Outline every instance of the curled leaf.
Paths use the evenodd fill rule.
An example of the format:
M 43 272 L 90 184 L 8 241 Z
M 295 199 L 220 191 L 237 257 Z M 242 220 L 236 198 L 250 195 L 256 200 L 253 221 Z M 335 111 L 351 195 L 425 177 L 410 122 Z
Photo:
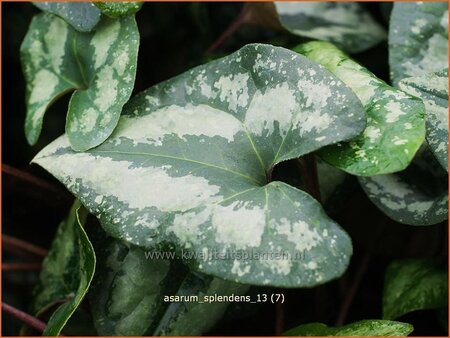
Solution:
M 406 169 L 424 140 L 425 134 L 425 124 L 424 120 L 425 108 L 421 100 L 411 96 L 402 91 L 390 86 L 354 61 L 330 43 L 324 42 L 310 42 L 297 46 L 294 50 L 321 64 L 331 71 L 354 91 L 364 106 L 367 116 L 367 127 L 363 133 L 350 141 L 327 147 L 319 151 L 321 158 L 333 165 L 352 174 L 360 176 L 370 176 L 397 172 Z
M 422 99 L 425 105 L 426 111 L 426 138 L 429 145 L 434 154 L 442 166 L 448 171 L 448 69 L 419 77 L 405 78 L 399 82 L 399 87 L 408 93 Z
M 49 320 L 44 335 L 53 336 L 58 336 L 83 299 L 88 290 L 95 271 L 96 257 L 92 246 L 83 228 L 87 213 L 83 210 L 80 211 L 81 205 L 77 200 L 72 207 L 67 219 L 60 224 L 48 255 L 44 261 L 42 270 L 40 276 L 40 281 L 34 292 L 34 297 L 32 305 L 33 312 L 39 315 L 50 307 L 60 302 L 64 303 L 55 310 Z
M 394 319 L 413 311 L 429 309 L 435 309 L 447 307 L 448 295 L 448 273 L 445 268 L 440 259 L 432 258 L 426 258 L 424 259 L 412 259 L 395 261 L 390 264 L 386 272 L 383 299 L 383 318 L 388 319 Z
M 306 154 L 329 144 L 355 137 L 365 128 L 365 114 L 357 97 L 334 75 L 302 56 L 282 48 L 256 44 L 247 46 L 224 58 L 213 61 L 153 87 L 136 96 L 127 106 L 116 132 L 102 145 L 85 153 L 73 153 L 66 137 L 58 138 L 33 160 L 63 182 L 97 216 L 108 233 L 139 246 L 157 248 L 169 243 L 178 250 L 185 249 L 192 253 L 191 266 L 207 274 L 243 283 L 292 287 L 316 285 L 337 277 L 345 270 L 352 250 L 350 240 L 337 224 L 327 217 L 319 203 L 306 193 L 281 182 L 267 182 L 274 165 L 282 161 Z M 228 259 L 218 259 L 224 253 Z
M 448 218 L 448 187 L 447 174 L 441 167 L 429 150 L 425 146 L 418 154 L 409 167 L 405 170 L 396 174 L 384 175 L 379 175 L 371 177 L 359 177 L 359 181 L 362 187 L 372 202 L 388 216 L 394 220 L 401 223 L 413 225 L 430 225 L 440 223 Z
M 83 151 L 101 144 L 112 132 L 116 126 L 123 106 L 129 99 L 134 85 L 139 39 L 139 35 L 134 17 L 130 16 L 115 20 L 104 18 L 93 33 L 79 33 L 58 17 L 47 13 L 43 13 L 34 17 L 21 47 L 21 57 L 27 85 L 27 114 L 25 124 L 25 130 L 28 142 L 32 145 L 36 143 L 41 132 L 44 115 L 48 107 L 63 94 L 74 90 L 69 105 L 66 122 L 66 130 L 70 143 L 74 150 Z
M 396 86 L 401 79 L 408 77 L 417 77 L 440 71 L 448 66 L 448 4 L 445 2 L 395 2 L 392 10 L 389 31 L 389 61 L 391 72 L 391 79 Z
M 286 332 L 284 335 L 289 336 L 408 336 L 413 330 L 413 326 L 409 324 L 400 322 L 385 320 L 364 320 L 338 327 L 330 327 L 321 323 L 312 323 L 301 325 Z
M 179 335 L 199 335 L 206 332 L 218 321 L 230 303 L 226 302 L 204 302 L 205 296 L 217 294 L 224 295 L 242 295 L 247 291 L 248 286 L 226 281 L 189 272 L 175 257 L 170 258 L 157 251 L 147 251 L 134 246 L 128 246 L 119 241 L 106 236 L 98 227 L 92 236 L 98 259 L 98 266 L 89 295 L 94 322 L 99 334 L 103 336 Z M 188 296 L 187 300 L 183 300 L 184 296 Z
M 32 2 L 35 6 L 44 11 L 58 16 L 62 18 L 76 30 L 80 32 L 91 32 L 100 21 L 101 17 L 101 13 L 99 9 L 94 6 L 94 3 L 88 2 Z
M 144 2 L 134 2 L 130 1 L 124 2 L 107 2 L 97 1 L 93 3 L 100 9 L 102 13 L 110 17 L 115 18 L 125 15 L 129 15 L 134 14 L 140 10 Z
M 282 25 L 293 34 L 319 40 L 331 42 L 350 53 L 356 53 L 368 49 L 386 39 L 386 33 L 381 25 L 380 25 L 363 9 L 359 3 L 353 2 L 309 2 L 305 1 L 297 2 L 282 1 L 274 3 Z

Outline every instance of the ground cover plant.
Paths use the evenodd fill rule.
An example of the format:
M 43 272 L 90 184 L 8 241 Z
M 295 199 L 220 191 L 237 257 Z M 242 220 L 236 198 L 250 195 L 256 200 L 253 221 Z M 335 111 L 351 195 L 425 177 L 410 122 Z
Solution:
M 448 188 L 448 4 L 444 2 L 359 3 L 309 2 L 239 3 L 40 2 L 3 5 L 4 34 L 3 121 L 3 335 L 97 335 L 101 336 L 194 335 L 388 336 L 448 335 Z

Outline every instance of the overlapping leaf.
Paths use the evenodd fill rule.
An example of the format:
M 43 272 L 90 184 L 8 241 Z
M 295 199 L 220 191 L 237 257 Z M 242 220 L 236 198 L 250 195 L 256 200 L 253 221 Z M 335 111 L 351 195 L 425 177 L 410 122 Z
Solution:
M 394 319 L 413 311 L 429 309 L 434 309 L 446 307 L 448 302 L 448 273 L 445 269 L 445 265 L 440 259 L 432 258 L 426 258 L 424 259 L 414 259 L 395 261 L 390 264 L 386 272 L 383 299 L 383 318 L 390 319 Z
M 93 3 L 87 2 L 33 2 L 34 5 L 44 11 L 57 15 L 63 19 L 79 32 L 91 32 L 101 19 L 101 12 Z
M 188 272 L 184 266 L 175 257 L 171 259 L 162 252 L 154 251 L 147 251 L 133 246 L 129 247 L 119 241 L 106 237 L 99 228 L 92 237 L 98 258 L 98 267 L 89 295 L 93 317 L 99 335 L 120 335 L 124 336 L 157 335 L 200 335 L 210 329 L 221 316 L 230 303 L 224 302 L 204 303 L 204 296 L 213 294 L 228 295 L 241 295 L 247 290 L 248 286 Z M 192 302 L 184 301 L 164 300 L 170 296 L 192 296 Z
M 406 78 L 399 82 L 399 87 L 405 91 L 422 99 L 426 108 L 426 130 L 427 134 L 426 139 L 436 157 L 443 167 L 448 171 L 448 69 L 420 77 Z
M 339 327 L 328 327 L 327 325 L 320 323 L 315 323 L 305 324 L 290 330 L 284 334 L 288 336 L 408 336 L 413 330 L 413 326 L 409 324 L 400 322 L 385 320 L 364 320 Z
M 194 253 L 192 266 L 205 273 L 244 283 L 280 285 L 288 287 L 315 285 L 337 277 L 346 269 L 351 252 L 350 240 L 337 224 L 327 217 L 319 203 L 306 193 L 281 182 L 266 183 L 266 177 L 276 163 L 317 150 L 326 145 L 354 137 L 365 128 L 365 113 L 357 97 L 334 75 L 302 56 L 282 48 L 256 44 L 247 46 L 225 58 L 213 61 L 147 90 L 130 101 L 114 134 L 102 145 L 85 153 L 75 153 L 70 149 L 66 135 L 61 137 L 41 152 L 34 160 L 63 182 L 100 220 L 107 232 L 139 246 L 156 247 L 169 243 Z M 218 259 L 216 254 L 226 254 L 227 259 Z M 251 259 L 242 259 L 244 253 Z
M 86 150 L 103 142 L 111 133 L 117 124 L 123 105 L 128 101 L 134 85 L 139 39 L 139 35 L 134 17 L 128 16 L 116 20 L 104 18 L 94 33 L 78 33 L 63 20 L 51 14 L 43 13 L 34 17 L 21 47 L 22 62 L 27 83 L 27 113 L 25 127 L 27 139 L 30 144 L 35 144 L 41 131 L 44 115 L 48 107 L 64 93 L 75 90 L 70 100 L 66 124 L 66 131 L 72 146 L 75 150 Z
M 445 2 L 396 2 L 394 5 L 391 15 L 389 34 L 389 60 L 391 72 L 391 79 L 396 86 L 402 78 L 422 76 L 448 68 L 448 4 Z
M 358 3 L 354 2 L 341 3 L 337 2 L 274 2 L 282 25 L 293 34 L 320 40 L 332 42 L 348 52 L 353 53 L 359 52 L 367 49 L 377 44 L 386 38 L 386 34 L 383 28 Z
M 124 2 L 105 2 L 97 1 L 93 3 L 100 9 L 102 13 L 112 18 L 116 18 L 120 16 L 134 14 L 140 10 L 144 2 L 134 2 L 130 1 Z
M 44 261 L 42 270 L 40 276 L 40 282 L 35 290 L 35 294 L 32 306 L 34 313 L 39 314 L 62 301 L 64 303 L 58 307 L 49 320 L 44 335 L 54 336 L 58 335 L 83 299 L 89 287 L 94 274 L 96 258 L 91 244 L 82 226 L 86 218 L 86 213 L 80 209 L 81 204 L 77 201 L 73 206 L 67 219 L 60 224 L 54 240 L 52 244 L 48 255 Z
M 367 195 L 377 207 L 381 209 L 387 216 L 398 222 L 413 225 L 429 225 L 439 223 L 448 218 L 448 187 L 447 174 L 438 163 L 426 146 L 418 154 L 410 166 L 405 170 L 396 174 L 385 175 L 381 175 L 370 177 L 360 177 L 359 180 L 363 188 Z
M 319 153 L 322 158 L 331 164 L 354 175 L 369 176 L 391 173 L 403 170 L 407 167 L 424 140 L 425 134 L 425 124 L 424 120 L 425 110 L 424 104 L 418 99 L 388 85 L 354 61 L 330 43 L 324 42 L 310 42 L 297 46 L 294 50 L 321 64 L 331 71 L 353 90 L 363 104 L 367 114 L 368 122 L 364 133 L 349 142 L 339 144 L 324 148 Z

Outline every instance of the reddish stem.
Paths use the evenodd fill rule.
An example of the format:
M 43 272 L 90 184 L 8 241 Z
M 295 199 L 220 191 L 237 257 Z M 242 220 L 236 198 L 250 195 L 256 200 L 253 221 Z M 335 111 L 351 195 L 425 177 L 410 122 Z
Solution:
M 364 256 L 360 265 L 356 273 L 350 289 L 342 305 L 335 323 L 337 327 L 343 325 L 346 319 L 348 313 L 361 283 L 363 276 L 367 269 L 369 261 L 370 261 L 371 251 L 367 251 Z
M 306 176 L 304 181 L 305 183 L 307 192 L 313 197 L 321 204 L 321 195 L 318 175 L 316 162 L 315 155 L 311 153 L 304 156 L 303 157 L 304 162 L 305 166 L 305 172 Z
M 284 324 L 285 310 L 284 303 L 280 302 L 276 302 L 275 305 L 275 336 L 280 336 L 283 334 L 284 330 Z M 286 290 L 282 289 L 278 289 L 276 293 L 282 294 Z
M 37 187 L 47 191 L 50 193 L 62 194 L 62 191 L 52 184 L 27 172 L 8 165 L 2 163 L 2 172 L 6 174 L 30 183 Z
M 48 253 L 48 251 L 40 247 L 33 244 L 17 238 L 7 235 L 3 234 L 2 237 L 2 244 L 4 248 L 8 250 L 9 248 L 14 249 L 20 249 L 36 255 L 42 257 L 46 257 Z
M 348 293 L 342 304 L 335 324 L 339 326 L 344 324 L 353 301 L 359 289 L 364 274 L 367 270 L 371 256 L 383 232 L 385 224 L 385 218 L 383 215 L 381 220 L 378 224 L 378 227 L 373 235 L 373 239 L 371 242 L 371 244 L 365 253 L 359 266 L 356 272 Z
M 206 52 L 203 54 L 208 55 L 212 53 L 219 47 L 223 44 L 225 40 L 235 33 L 246 20 L 249 12 L 247 7 L 245 6 L 244 6 L 239 14 L 233 21 L 225 31 L 214 41 L 206 51 Z
M 42 267 L 40 263 L 3 263 L 2 266 L 2 271 L 16 271 L 35 270 L 41 270 Z
M 10 305 L 3 302 L 2 303 L 2 311 L 3 311 L 11 315 L 27 325 L 41 332 L 44 332 L 46 325 L 45 323 L 35 317 L 28 314 Z

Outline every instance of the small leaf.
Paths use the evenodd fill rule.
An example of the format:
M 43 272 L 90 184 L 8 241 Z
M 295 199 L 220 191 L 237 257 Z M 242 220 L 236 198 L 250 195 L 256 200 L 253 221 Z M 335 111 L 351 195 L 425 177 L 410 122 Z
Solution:
M 116 18 L 120 16 L 134 14 L 140 10 L 144 2 L 103 2 L 97 1 L 93 3 L 100 9 L 102 13 L 112 18 Z
M 44 335 L 53 336 L 59 335 L 61 331 L 75 311 L 83 299 L 88 289 L 94 274 L 96 259 L 92 246 L 82 226 L 86 218 L 86 213 L 80 209 L 81 205 L 78 201 L 74 203 L 67 219 L 60 224 L 48 255 L 43 262 L 43 267 L 40 276 L 40 282 L 34 292 L 34 298 L 32 306 L 34 313 L 39 314 L 61 301 L 64 303 L 58 307 L 49 320 Z
M 441 167 L 429 150 L 426 147 L 421 150 L 408 168 L 402 172 L 395 174 L 385 175 L 381 175 L 370 177 L 359 177 L 359 182 L 367 195 L 377 207 L 389 217 L 398 222 L 413 225 L 430 225 L 440 223 L 448 218 L 448 206 L 447 174 Z
M 408 336 L 413 330 L 413 326 L 409 324 L 400 322 L 385 320 L 363 320 L 339 327 L 330 327 L 321 323 L 312 323 L 301 325 L 284 333 L 287 336 Z
M 425 108 L 423 103 L 418 99 L 390 86 L 354 61 L 330 43 L 324 42 L 310 42 L 297 46 L 294 50 L 321 64 L 332 72 L 354 91 L 363 104 L 366 111 L 368 124 L 363 134 L 348 142 L 327 147 L 319 151 L 319 155 L 327 162 L 354 175 L 363 176 L 370 176 L 391 173 L 403 170 L 407 167 L 424 140 L 425 134 L 425 124 L 424 120 Z
M 72 26 L 75 29 L 80 32 L 91 32 L 101 19 L 101 13 L 99 9 L 95 7 L 93 3 L 87 2 L 32 2 L 35 6 L 44 11 L 59 16 Z M 57 34 L 57 31 L 52 34 Z
M 130 16 L 115 20 L 104 18 L 94 33 L 80 33 L 74 30 L 61 19 L 51 14 L 43 13 L 34 17 L 21 47 L 22 62 L 27 83 L 27 111 L 25 130 L 28 142 L 32 145 L 36 143 L 42 128 L 43 117 L 48 107 L 64 93 L 75 90 L 70 100 L 66 122 L 66 131 L 73 149 L 83 151 L 101 144 L 111 133 L 117 124 L 123 105 L 128 101 L 134 85 L 139 39 L 139 35 L 134 17 Z
M 443 308 L 447 306 L 448 298 L 448 274 L 440 259 L 432 258 L 427 258 L 423 259 L 412 259 L 395 261 L 390 264 L 386 272 L 383 299 L 383 318 L 388 319 L 394 319 L 402 316 L 410 312 L 419 310 Z
M 105 235 L 102 231 L 97 228 L 96 235 L 92 237 L 98 257 L 98 267 L 89 295 L 93 317 L 98 333 L 103 336 L 120 335 L 124 336 L 157 335 L 200 335 L 210 329 L 222 315 L 230 302 L 199 303 L 207 295 L 216 293 L 222 295 L 241 295 L 247 291 L 248 286 L 227 282 L 219 279 L 191 273 L 184 267 L 179 260 L 156 258 L 164 255 L 164 252 L 146 251 L 134 246 L 128 246 Z M 183 301 L 175 302 L 164 299 L 171 296 L 192 296 L 193 302 Z
M 292 287 L 317 285 L 339 276 L 345 269 L 352 251 L 349 237 L 324 212 L 319 203 L 306 193 L 281 182 L 266 183 L 267 175 L 277 163 L 309 153 L 329 144 L 355 137 L 365 128 L 365 114 L 357 97 L 334 75 L 302 56 L 282 48 L 256 44 L 246 46 L 227 57 L 213 61 L 151 88 L 136 96 L 126 107 L 117 130 L 104 144 L 85 153 L 75 153 L 70 149 L 66 136 L 61 137 L 39 154 L 34 161 L 45 168 L 66 185 L 70 191 L 81 198 L 90 211 L 99 218 L 104 229 L 113 236 L 142 247 L 155 248 L 171 243 L 178 251 L 184 249 L 194 253 L 192 267 L 207 274 L 242 283 Z M 219 253 L 226 253 L 235 259 L 206 259 Z M 241 260 L 236 255 L 250 254 L 253 259 Z
M 391 72 L 391 79 L 396 86 L 401 79 L 408 77 L 417 77 L 436 72 L 448 67 L 448 4 L 445 2 L 394 2 L 390 23 L 389 34 L 389 61 Z
M 282 25 L 293 34 L 319 40 L 331 42 L 350 53 L 355 53 L 363 51 L 372 47 L 382 41 L 386 39 L 386 33 L 382 26 L 377 23 L 358 3 L 346 2 L 348 3 L 330 2 L 274 2 Z
M 429 145 L 434 154 L 443 167 L 448 171 L 448 69 L 439 72 L 418 77 L 406 78 L 399 82 L 399 87 L 410 94 L 418 97 L 422 99 L 425 105 L 426 111 L 426 128 L 427 134 L 426 138 Z

